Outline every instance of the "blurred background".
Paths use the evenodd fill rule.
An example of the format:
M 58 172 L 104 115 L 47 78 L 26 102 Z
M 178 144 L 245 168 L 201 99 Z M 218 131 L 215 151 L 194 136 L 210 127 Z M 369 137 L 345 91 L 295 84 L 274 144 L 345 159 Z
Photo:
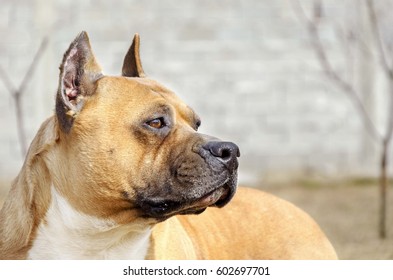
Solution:
M 135 32 L 141 35 L 141 57 L 145 72 L 174 91 L 202 117 L 201 131 L 237 143 L 241 150 L 239 184 L 262 189 L 291 201 L 314 217 L 332 241 L 342 259 L 393 259 L 393 225 L 391 205 L 393 201 L 389 185 L 393 169 L 390 142 L 393 126 L 393 63 L 392 0 L 324 0 L 274 0 L 269 1 L 251 0 L 246 1 L 232 0 L 147 0 L 85 1 L 67 0 L 0 0 L 0 204 L 23 163 L 25 152 L 40 125 L 54 110 L 54 98 L 58 81 L 58 69 L 64 52 L 77 34 L 84 29 L 88 32 L 94 51 L 106 74 L 116 75 L 120 73 L 123 59 Z M 381 200 L 381 192 L 388 194 Z

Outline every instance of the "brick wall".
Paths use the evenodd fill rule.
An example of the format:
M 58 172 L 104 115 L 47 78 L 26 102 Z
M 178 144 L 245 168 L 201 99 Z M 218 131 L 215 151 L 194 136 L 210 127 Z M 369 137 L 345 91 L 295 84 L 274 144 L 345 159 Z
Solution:
M 94 50 L 107 74 L 119 74 L 124 55 L 135 32 L 140 33 L 142 41 L 141 54 L 145 72 L 174 90 L 202 116 L 202 132 L 237 142 L 241 149 L 241 181 L 262 179 L 274 174 L 317 174 L 329 176 L 340 176 L 352 174 L 375 174 L 378 148 L 366 134 L 357 113 L 347 97 L 325 79 L 312 51 L 306 31 L 294 12 L 290 1 L 282 0 L 269 1 L 251 0 L 246 1 L 166 0 L 132 1 L 128 0 L 108 1 L 98 0 L 90 1 L 0 0 L 0 66 L 5 69 L 15 85 L 20 83 L 43 37 L 49 35 L 50 41 L 42 59 L 39 63 L 23 97 L 27 135 L 30 141 L 43 120 L 53 112 L 59 65 L 62 55 L 74 37 L 82 30 L 88 31 Z M 13 101 L 2 82 L 0 82 L 0 179 L 7 180 L 15 176 L 22 163 L 18 144 Z M 340 72 L 347 76 L 347 71 L 342 70 L 351 56 L 342 56 L 342 43 L 333 33 L 328 22 L 322 28 L 322 35 L 330 55 Z M 383 126 L 384 99 L 375 93 L 368 107 L 379 126 Z M 338 1 L 329 1 L 327 12 L 334 15 L 343 7 Z M 310 1 L 302 1 L 307 8 Z

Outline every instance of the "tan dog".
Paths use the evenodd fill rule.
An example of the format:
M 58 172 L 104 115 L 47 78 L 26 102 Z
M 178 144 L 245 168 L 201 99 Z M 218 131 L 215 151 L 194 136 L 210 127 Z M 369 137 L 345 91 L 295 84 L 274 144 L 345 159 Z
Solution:
M 239 151 L 235 144 L 197 133 L 200 118 L 173 93 L 158 83 L 145 77 L 139 57 L 139 37 L 135 36 L 133 43 L 125 58 L 121 77 L 104 76 L 95 59 L 86 33 L 82 32 L 72 43 L 64 56 L 60 69 L 59 87 L 56 100 L 56 114 L 43 123 L 31 145 L 22 170 L 14 182 L 0 214 L 0 259 L 272 259 L 333 259 L 337 257 L 332 246 L 315 222 L 306 214 L 289 203 L 259 191 L 240 188 L 232 201 L 225 207 L 235 194 Z

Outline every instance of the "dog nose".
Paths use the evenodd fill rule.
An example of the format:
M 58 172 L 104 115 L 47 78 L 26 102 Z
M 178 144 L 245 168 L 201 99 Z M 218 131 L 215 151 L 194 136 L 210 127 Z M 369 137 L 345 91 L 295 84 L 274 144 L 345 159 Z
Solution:
M 238 164 L 237 157 L 240 157 L 240 152 L 239 147 L 235 144 L 231 142 L 211 141 L 210 141 L 203 146 L 204 149 L 208 151 L 215 157 L 221 161 L 228 169 L 233 170 L 237 168 Z

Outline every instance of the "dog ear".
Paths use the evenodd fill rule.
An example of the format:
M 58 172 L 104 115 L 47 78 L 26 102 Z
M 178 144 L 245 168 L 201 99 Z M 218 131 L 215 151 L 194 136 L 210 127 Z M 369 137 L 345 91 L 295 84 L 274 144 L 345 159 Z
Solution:
M 141 63 L 139 50 L 140 44 L 140 39 L 139 34 L 135 34 L 132 44 L 127 53 L 124 59 L 122 70 L 122 75 L 128 77 L 145 77 L 145 74 Z
M 66 133 L 71 129 L 74 119 L 83 107 L 85 97 L 91 95 L 95 92 L 95 83 L 99 78 L 103 76 L 101 68 L 97 62 L 92 51 L 87 33 L 83 30 L 70 45 L 67 51 L 65 52 L 62 63 L 60 67 L 60 74 L 59 85 L 56 100 L 56 113 L 61 127 Z

